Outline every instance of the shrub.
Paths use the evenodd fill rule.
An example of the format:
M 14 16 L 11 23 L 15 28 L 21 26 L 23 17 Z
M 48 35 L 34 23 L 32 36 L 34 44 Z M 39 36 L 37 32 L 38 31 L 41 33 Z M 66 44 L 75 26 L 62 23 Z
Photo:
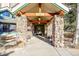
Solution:
M 65 38 L 73 38 L 74 37 L 74 33 L 72 32 L 65 32 L 64 35 Z

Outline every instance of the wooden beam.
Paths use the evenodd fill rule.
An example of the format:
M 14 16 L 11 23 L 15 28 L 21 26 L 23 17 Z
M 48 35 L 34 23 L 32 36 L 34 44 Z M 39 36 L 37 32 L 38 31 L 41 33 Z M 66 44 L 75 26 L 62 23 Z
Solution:
M 51 20 L 28 20 L 31 22 L 34 24 L 34 23 L 39 24 L 37 23 L 43 24 L 47 23 Z
M 39 9 L 39 13 L 41 13 L 42 12 L 41 7 L 41 3 L 38 4 Z
M 37 21 L 37 22 L 40 21 L 38 22 L 44 21 L 42 22 L 47 21 L 47 22 L 51 20 L 29 20 L 30 22 Z
M 21 11 L 16 14 L 18 16 L 24 15 L 27 16 L 51 16 L 51 14 L 47 13 L 22 13 Z
M 46 13 L 26 13 L 23 15 L 28 16 L 52 16 L 50 14 Z
M 60 12 L 59 10 L 59 15 L 62 16 L 64 15 L 64 11 L 62 9 Z
M 39 22 L 41 23 L 37 22 L 32 22 L 32 24 L 46 24 L 48 22 Z
M 17 16 L 23 15 L 28 16 L 51 16 L 58 15 L 63 16 L 64 15 L 64 11 L 61 10 L 55 13 L 24 13 L 21 11 L 20 10 L 17 14 Z

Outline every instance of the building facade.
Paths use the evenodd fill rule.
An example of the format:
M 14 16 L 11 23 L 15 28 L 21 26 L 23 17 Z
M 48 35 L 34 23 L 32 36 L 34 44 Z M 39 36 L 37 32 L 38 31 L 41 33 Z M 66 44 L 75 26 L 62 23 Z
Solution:
M 1 8 L 4 7 L 8 6 L 6 7 L 8 7 L 7 11 L 8 10 L 13 14 L 10 14 L 15 16 L 16 17 L 12 19 L 15 19 L 11 21 L 16 21 L 14 22 L 16 25 L 16 32 L 18 32 L 19 38 L 17 39 L 23 39 L 24 42 L 24 40 L 26 41 L 28 36 L 32 37 L 33 33 L 35 35 L 39 35 L 44 37 L 48 37 L 46 38 L 51 39 L 52 43 L 52 45 L 56 46 L 57 47 L 64 47 L 64 21 L 63 17 L 69 10 L 67 7 L 62 4 L 58 3 L 60 4 L 54 3 L 21 3 L 13 4 L 9 3 L 11 4 L 1 4 Z M 3 13 L 4 17 L 6 13 L 7 14 L 6 12 L 4 15 Z M 10 21 L 9 23 L 11 23 Z M 6 15 L 7 16 L 9 15 Z

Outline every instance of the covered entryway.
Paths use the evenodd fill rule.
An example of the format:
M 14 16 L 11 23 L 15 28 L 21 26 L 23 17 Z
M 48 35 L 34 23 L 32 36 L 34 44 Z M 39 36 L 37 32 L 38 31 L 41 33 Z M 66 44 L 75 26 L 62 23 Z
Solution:
M 29 33 L 30 31 L 31 33 L 34 34 L 40 35 L 44 37 L 44 36 L 49 37 L 51 37 L 52 44 L 54 44 L 54 46 L 59 47 L 63 47 L 64 45 L 64 34 L 63 36 L 64 32 L 64 19 L 63 18 L 64 14 L 66 14 L 69 10 L 67 7 L 62 4 L 52 3 L 27 3 L 23 4 L 19 4 L 18 6 L 11 10 L 13 11 L 16 16 L 20 16 L 17 18 L 19 18 L 16 24 L 18 26 L 16 27 L 17 29 L 15 30 L 19 32 L 23 34 L 20 36 L 26 37 L 27 36 L 26 33 L 28 33 L 28 27 L 30 27 Z
M 34 33 L 35 35 L 39 35 L 44 36 L 44 33 L 45 29 L 44 24 L 34 24 Z

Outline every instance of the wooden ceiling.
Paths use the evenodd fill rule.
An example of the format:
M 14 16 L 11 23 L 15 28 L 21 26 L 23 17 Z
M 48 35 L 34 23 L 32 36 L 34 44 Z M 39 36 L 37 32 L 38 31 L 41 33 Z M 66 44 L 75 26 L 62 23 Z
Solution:
M 41 9 L 42 11 L 40 12 L 45 13 L 54 13 L 59 11 L 61 10 L 50 3 L 42 3 L 41 5 Z M 39 11 L 39 4 L 37 3 L 30 3 L 29 5 L 25 7 L 21 10 L 22 12 L 31 13 L 38 13 Z
M 41 8 L 41 13 L 55 13 L 61 10 L 56 8 L 58 7 L 56 7 L 50 3 L 42 3 L 39 7 L 39 3 L 30 3 L 29 5 L 25 7 L 21 10 L 20 10 L 23 14 L 26 13 L 39 13 L 39 8 Z M 42 20 L 50 20 L 54 17 L 52 16 L 28 16 L 28 20 L 38 20 L 40 18 Z

